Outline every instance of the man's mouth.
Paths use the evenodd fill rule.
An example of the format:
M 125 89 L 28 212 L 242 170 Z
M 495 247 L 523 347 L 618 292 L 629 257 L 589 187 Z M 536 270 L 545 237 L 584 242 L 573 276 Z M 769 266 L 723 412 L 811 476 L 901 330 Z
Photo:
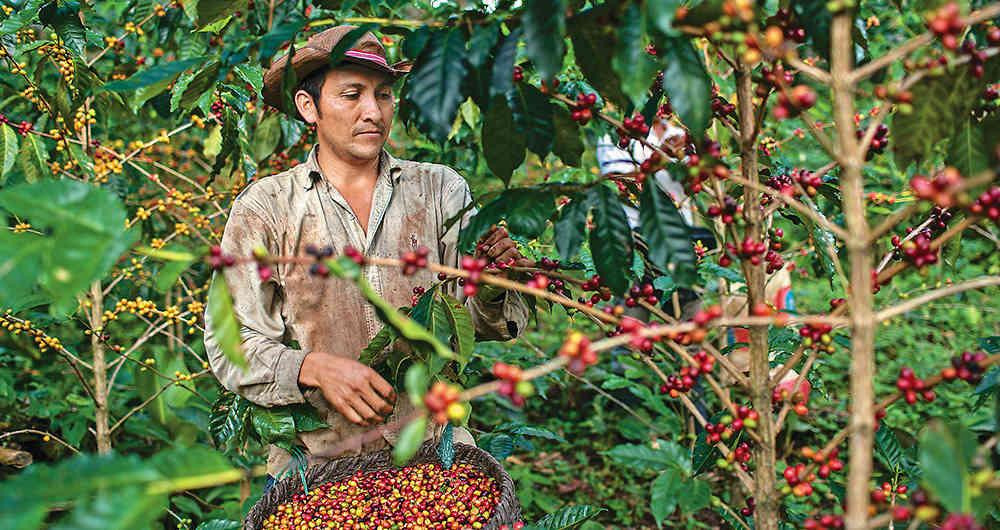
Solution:
M 376 130 L 373 130 L 369 131 L 363 131 L 356 134 L 358 135 L 377 135 L 381 136 L 383 132 Z

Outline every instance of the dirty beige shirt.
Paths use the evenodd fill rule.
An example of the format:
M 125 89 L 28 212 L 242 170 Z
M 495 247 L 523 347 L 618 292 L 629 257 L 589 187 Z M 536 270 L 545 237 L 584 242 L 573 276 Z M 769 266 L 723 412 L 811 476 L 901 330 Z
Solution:
M 289 170 L 251 183 L 234 201 L 221 244 L 223 253 L 248 257 L 260 245 L 273 255 L 305 255 L 306 245 L 331 246 L 339 252 L 348 244 L 371 256 L 396 258 L 403 252 L 424 245 L 431 250 L 428 260 L 459 267 L 458 234 L 476 211 L 470 210 L 446 232 L 443 224 L 472 200 L 467 182 L 454 170 L 442 165 L 396 159 L 383 151 L 366 235 L 344 197 L 321 176 L 314 147 L 305 162 Z M 319 390 L 299 388 L 298 375 L 305 355 L 314 350 L 356 359 L 383 325 L 352 282 L 333 277 L 325 279 L 311 276 L 306 265 L 276 264 L 272 278 L 262 283 L 253 263 L 228 268 L 224 274 L 231 290 L 249 368 L 245 372 L 226 359 L 212 333 L 211 317 L 206 313 L 205 343 L 212 370 L 223 386 L 262 406 L 276 406 L 307 401 L 318 409 L 331 428 L 299 434 L 299 442 L 310 453 L 323 453 L 344 439 L 364 432 L 366 428 L 352 424 L 326 403 Z M 463 297 L 452 281 L 449 294 L 466 301 L 480 340 L 509 340 L 527 325 L 528 309 L 523 297 L 513 292 L 493 301 Z M 414 286 L 428 287 L 437 281 L 436 274 L 425 269 L 406 277 L 400 270 L 366 266 L 361 271 L 379 294 L 395 307 L 409 306 Z M 271 446 L 267 469 L 272 475 L 284 469 L 290 458 L 284 450 Z M 388 422 L 414 411 L 404 389 L 397 389 L 396 409 Z M 375 442 L 340 454 L 346 455 L 382 449 L 395 442 L 395 432 Z M 301 350 L 290 346 L 296 340 Z M 427 438 L 435 434 L 429 426 Z

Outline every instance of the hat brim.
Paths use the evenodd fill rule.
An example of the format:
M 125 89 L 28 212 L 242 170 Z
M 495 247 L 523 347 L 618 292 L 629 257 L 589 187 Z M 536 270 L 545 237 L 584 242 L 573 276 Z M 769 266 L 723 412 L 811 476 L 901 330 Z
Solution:
M 288 58 L 287 54 L 274 62 L 264 75 L 262 91 L 262 98 L 265 103 L 296 118 L 301 119 L 295 109 L 285 109 L 285 103 L 282 91 L 283 80 Z M 306 46 L 295 51 L 292 67 L 295 73 L 297 82 L 319 69 L 329 64 L 329 52 Z M 413 65 L 408 61 L 403 61 L 390 65 L 384 65 L 374 61 L 345 55 L 338 64 L 350 63 L 366 67 L 397 79 L 408 73 Z

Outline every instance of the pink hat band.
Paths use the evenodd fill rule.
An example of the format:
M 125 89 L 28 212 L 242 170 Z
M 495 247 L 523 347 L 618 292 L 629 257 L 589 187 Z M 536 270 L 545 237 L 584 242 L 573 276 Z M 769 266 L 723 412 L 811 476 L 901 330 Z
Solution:
M 383 56 L 358 50 L 347 50 L 344 55 L 355 58 L 374 62 L 384 67 L 389 68 L 389 66 L 386 60 Z

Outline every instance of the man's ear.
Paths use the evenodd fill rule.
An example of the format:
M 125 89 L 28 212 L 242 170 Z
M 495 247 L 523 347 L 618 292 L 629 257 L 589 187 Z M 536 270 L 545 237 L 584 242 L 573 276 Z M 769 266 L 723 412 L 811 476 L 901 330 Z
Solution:
M 311 124 L 317 122 L 318 116 L 318 110 L 315 102 L 310 94 L 303 90 L 298 90 L 294 96 L 294 102 L 299 113 L 306 122 Z

